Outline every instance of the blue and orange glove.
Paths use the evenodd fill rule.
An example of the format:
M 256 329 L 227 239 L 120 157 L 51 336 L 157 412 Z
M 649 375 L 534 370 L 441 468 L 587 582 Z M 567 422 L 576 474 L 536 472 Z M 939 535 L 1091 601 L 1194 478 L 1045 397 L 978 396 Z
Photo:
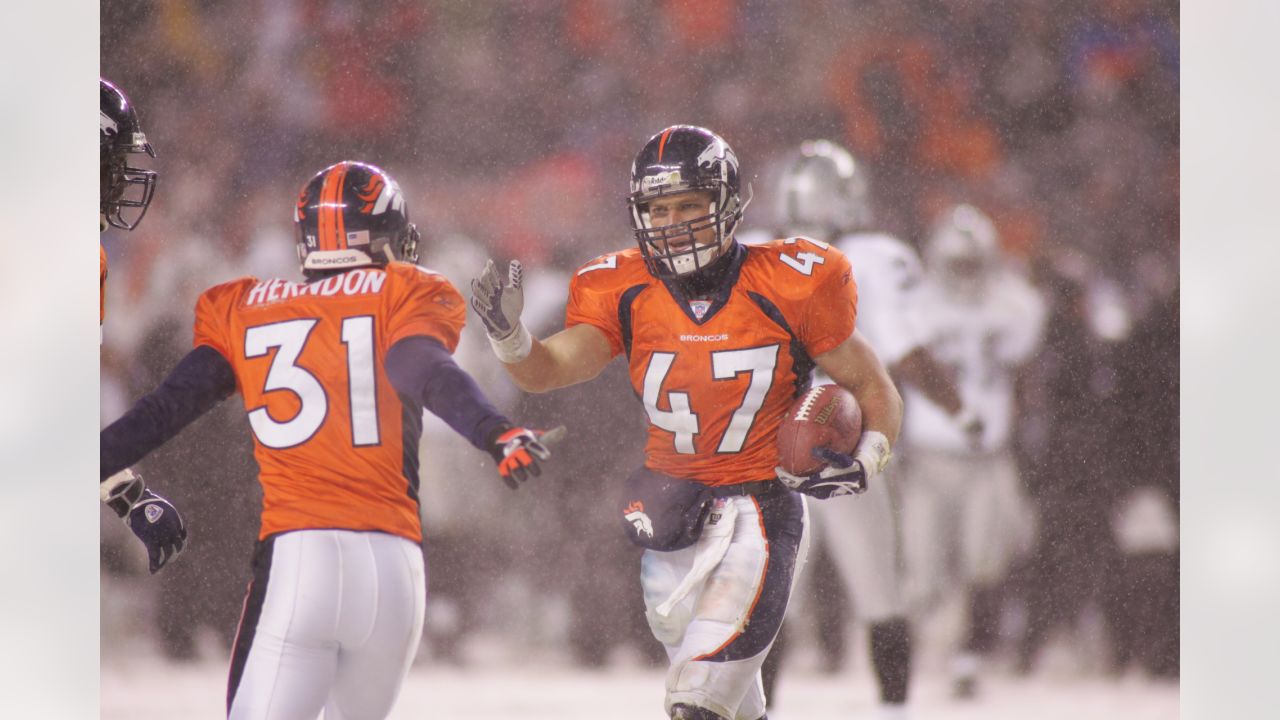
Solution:
M 188 537 L 184 521 L 172 503 L 148 489 L 140 476 L 127 468 L 100 483 L 102 499 L 129 527 L 147 549 L 150 573 L 154 574 L 180 554 Z
M 505 430 L 493 440 L 489 451 L 498 465 L 498 471 L 504 482 L 513 490 L 517 489 L 520 482 L 541 474 L 539 463 L 547 460 L 551 457 L 550 446 L 562 440 L 568 432 L 563 425 L 548 431 L 533 430 L 522 427 L 515 427 Z

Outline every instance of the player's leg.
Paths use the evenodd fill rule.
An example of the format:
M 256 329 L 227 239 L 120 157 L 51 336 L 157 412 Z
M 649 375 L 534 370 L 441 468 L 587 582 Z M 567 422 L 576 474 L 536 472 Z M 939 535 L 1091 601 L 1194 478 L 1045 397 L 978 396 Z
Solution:
M 1003 583 L 1015 556 L 1026 551 L 1029 546 L 1034 527 L 1012 456 L 1001 454 L 978 460 L 970 474 L 977 480 L 965 501 L 961 543 L 964 554 L 964 571 L 969 581 L 968 632 L 962 651 L 953 667 L 956 694 L 965 697 L 973 695 L 976 687 L 976 678 L 986 658 L 996 650 L 1000 617 L 1004 600 Z
M 754 720 L 765 714 L 764 699 L 759 670 L 782 622 L 797 570 L 807 552 L 807 510 L 802 496 L 781 492 L 757 498 L 741 497 L 727 499 L 738 508 L 731 541 L 721 560 L 705 580 L 700 592 L 690 593 L 697 602 L 690 607 L 691 618 L 675 652 L 667 678 L 666 708 L 669 714 L 680 705 L 711 711 L 729 720 Z
M 834 674 L 844 667 L 847 655 L 845 630 L 852 611 L 850 594 L 841 578 L 832 556 L 832 550 L 824 543 L 811 544 L 803 580 L 796 580 L 807 585 L 810 611 L 819 631 L 817 641 L 821 654 L 823 671 Z M 776 642 L 774 649 L 770 651 L 770 658 L 777 650 Z M 814 534 L 813 539 L 818 540 L 819 536 Z
M 341 645 L 337 675 L 325 709 L 325 720 L 380 720 L 389 714 L 416 653 L 421 638 L 425 604 L 425 580 L 423 554 L 419 545 L 404 538 L 377 532 L 351 533 L 343 535 L 343 605 L 339 637 Z
M 802 572 L 798 572 L 794 580 L 795 585 L 783 623 L 761 667 L 763 689 L 769 708 L 778 707 L 777 683 L 791 646 L 801 639 L 796 633 L 802 628 L 796 623 L 810 619 L 817 632 L 817 643 L 821 652 L 824 672 L 836 673 L 844 666 L 846 617 L 849 611 L 849 598 L 839 574 L 826 549 L 820 533 L 815 533 L 811 525 L 809 553 Z
M 676 551 L 664 552 L 649 550 L 643 552 L 641 562 L 641 582 L 646 610 L 645 614 L 651 633 L 665 648 L 669 661 L 674 657 L 684 636 L 685 630 L 692 617 L 693 598 L 688 596 L 665 613 L 659 613 L 656 608 L 668 599 L 692 569 L 697 545 Z
M 777 700 L 776 693 L 777 682 L 781 667 L 788 653 L 789 641 L 788 636 L 790 632 L 785 619 L 764 662 L 761 669 L 762 688 L 771 707 L 776 707 Z
M 814 505 L 815 523 L 820 529 L 842 581 L 854 599 L 859 619 L 869 626 L 872 665 L 878 680 L 882 704 L 901 705 L 907 701 L 910 666 L 910 632 L 901 585 L 901 536 L 898 525 L 898 513 L 891 486 L 897 479 L 891 474 L 883 476 L 859 497 L 833 498 Z M 828 628 L 826 632 L 836 632 L 837 628 Z
M 337 669 L 338 646 L 333 634 L 339 610 L 338 558 L 334 544 L 325 531 L 298 531 L 274 536 L 259 543 L 253 559 L 254 575 L 246 600 L 233 650 L 227 697 L 229 720 L 314 720 L 321 711 Z
M 909 461 L 904 462 L 899 479 L 901 506 L 901 531 L 903 571 L 902 593 L 909 612 L 916 617 L 927 615 L 942 599 L 951 574 L 948 559 L 955 543 L 953 535 L 956 529 L 955 517 L 960 511 L 948 500 L 949 474 L 957 471 L 942 455 L 922 449 L 911 449 Z

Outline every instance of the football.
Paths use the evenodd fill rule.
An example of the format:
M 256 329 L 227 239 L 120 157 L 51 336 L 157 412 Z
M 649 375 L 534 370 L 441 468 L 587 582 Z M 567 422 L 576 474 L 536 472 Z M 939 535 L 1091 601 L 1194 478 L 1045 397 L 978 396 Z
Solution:
M 831 383 L 814 387 L 796 399 L 780 423 L 777 439 L 780 467 L 794 475 L 808 475 L 821 468 L 824 462 L 812 456 L 812 449 L 823 447 L 851 455 L 862 433 L 862 413 L 856 398 L 845 389 Z

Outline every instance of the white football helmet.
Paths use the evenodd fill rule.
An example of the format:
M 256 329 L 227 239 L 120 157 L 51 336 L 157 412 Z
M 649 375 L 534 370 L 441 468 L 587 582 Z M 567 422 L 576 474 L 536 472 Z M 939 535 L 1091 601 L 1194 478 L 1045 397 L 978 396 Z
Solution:
M 813 140 L 802 143 L 798 154 L 783 175 L 775 213 L 780 228 L 788 234 L 805 236 L 832 241 L 843 234 L 868 227 L 873 221 L 866 170 L 842 146 L 827 140 Z
M 931 273 L 940 280 L 942 287 L 958 299 L 975 300 L 981 297 L 990 279 L 1000 266 L 1000 249 L 997 231 L 993 222 L 986 214 L 971 205 L 963 204 L 948 208 L 936 223 L 929 236 L 924 255 L 926 263 Z

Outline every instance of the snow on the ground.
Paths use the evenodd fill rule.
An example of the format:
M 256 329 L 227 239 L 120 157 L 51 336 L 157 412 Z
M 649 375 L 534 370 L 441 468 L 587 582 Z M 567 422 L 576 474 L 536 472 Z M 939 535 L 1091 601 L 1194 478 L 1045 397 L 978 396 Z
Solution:
M 568 720 L 605 717 L 620 720 L 662 720 L 663 674 L 655 669 L 619 666 L 596 672 L 575 669 L 560 663 L 537 663 L 524 667 L 509 665 L 457 668 L 429 663 L 414 665 L 390 720 Z M 1150 680 L 1135 672 L 1118 680 L 1094 676 L 1071 676 L 1045 671 L 1023 679 L 1000 674 L 986 679 L 980 697 L 961 703 L 950 699 L 944 676 L 930 675 L 915 680 L 912 705 L 914 720 L 1176 720 L 1179 715 L 1177 683 Z M 176 665 L 155 656 L 104 659 L 101 678 L 101 720 L 219 720 L 224 717 L 226 663 L 212 660 Z M 875 717 L 874 689 L 870 678 L 852 669 L 837 676 L 801 670 L 783 676 L 778 689 L 778 706 L 770 712 L 770 720 L 844 720 Z

